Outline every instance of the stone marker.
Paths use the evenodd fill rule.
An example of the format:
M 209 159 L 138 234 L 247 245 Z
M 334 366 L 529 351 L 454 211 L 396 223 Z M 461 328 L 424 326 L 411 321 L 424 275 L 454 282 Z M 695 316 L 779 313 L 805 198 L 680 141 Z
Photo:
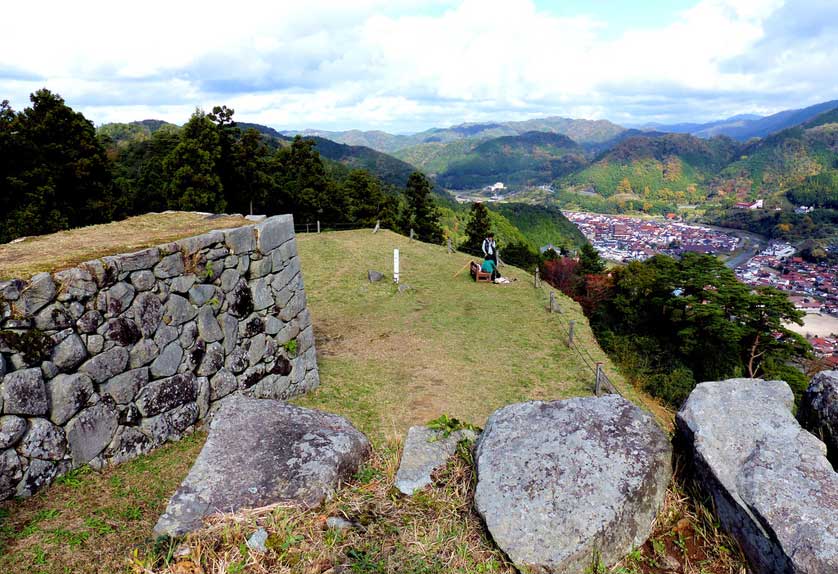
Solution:
M 383 278 L 383 274 L 377 271 L 373 270 L 368 270 L 368 279 L 370 283 L 381 281 Z
M 431 474 L 437 469 L 445 466 L 449 458 L 455 454 L 458 441 L 465 439 L 474 440 L 478 437 L 476 432 L 469 430 L 460 430 L 452 433 L 446 438 L 441 433 L 424 426 L 414 426 L 409 429 L 405 443 L 399 468 L 396 476 L 395 485 L 402 493 L 409 495 L 431 483 Z
M 177 536 L 200 527 L 203 517 L 216 512 L 229 512 L 248 507 L 259 507 L 282 501 L 298 503 L 304 506 L 315 506 L 332 495 L 341 482 L 354 474 L 368 454 L 370 447 L 368 440 L 346 420 L 336 415 L 294 406 L 280 401 L 248 398 L 240 395 L 231 395 L 214 415 L 207 440 L 195 463 L 155 526 L 154 534 Z
M 654 519 L 662 505 L 671 474 L 671 444 L 649 414 L 617 395 L 548 402 L 535 401 L 511 405 L 500 409 L 491 415 L 478 442 L 475 458 L 478 478 L 474 504 L 495 541 L 521 572 L 581 574 L 589 568 L 596 555 L 605 567 L 610 567 L 648 539 Z
M 739 540 L 754 572 L 762 574 L 798 573 L 824 574 L 838 571 L 838 477 L 826 458 L 824 444 L 802 429 L 791 413 L 793 395 L 786 382 L 752 379 L 734 379 L 726 381 L 702 383 L 695 388 L 677 415 L 677 427 L 690 451 L 697 474 L 704 487 L 713 497 L 721 525 Z
M 798 417 L 802 426 L 814 434 L 826 443 L 829 456 L 834 465 L 838 465 L 838 370 L 820 372 L 813 378 L 808 388 L 803 395 L 798 413 Z

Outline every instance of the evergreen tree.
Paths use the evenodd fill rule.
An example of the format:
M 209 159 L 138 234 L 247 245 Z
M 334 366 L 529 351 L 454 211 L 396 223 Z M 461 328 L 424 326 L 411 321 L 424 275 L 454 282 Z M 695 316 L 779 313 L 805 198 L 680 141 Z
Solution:
M 474 202 L 471 207 L 470 218 L 466 226 L 465 232 L 467 237 L 465 241 L 460 247 L 464 252 L 475 254 L 481 254 L 482 241 L 491 231 L 491 224 L 488 211 L 483 202 Z
M 169 203 L 179 209 L 215 212 L 223 212 L 226 208 L 221 180 L 216 171 L 222 152 L 217 127 L 202 110 L 197 109 L 183 128 L 180 135 L 180 142 L 163 161 L 164 175 L 168 183 Z
M 274 185 L 274 181 L 270 169 L 270 152 L 259 132 L 249 127 L 233 145 L 232 169 L 234 176 L 232 180 L 234 192 L 227 191 L 227 200 L 231 210 L 243 213 L 265 213 L 269 195 Z
M 605 264 L 601 258 L 599 253 L 590 243 L 586 243 L 581 249 L 579 255 L 579 262 L 578 273 L 582 276 L 594 274 L 602 274 L 606 269 Z
M 443 232 L 439 222 L 439 214 L 431 197 L 431 184 L 425 175 L 419 172 L 413 172 L 409 177 L 405 191 L 405 204 L 401 219 L 401 230 L 406 233 L 412 228 L 419 239 L 426 242 L 440 244 L 443 240 Z
M 276 173 L 276 191 L 272 195 L 268 207 L 268 213 L 293 213 L 297 223 L 313 223 L 318 220 L 325 222 L 336 222 L 343 206 L 335 204 L 329 196 L 334 187 L 330 182 L 319 154 L 316 150 L 314 141 L 296 136 L 290 146 L 279 149 L 274 157 L 273 165 Z
M 366 170 L 352 170 L 343 183 L 349 205 L 349 217 L 352 222 L 367 226 L 373 226 L 381 217 L 386 197 L 381 186 L 381 182 Z

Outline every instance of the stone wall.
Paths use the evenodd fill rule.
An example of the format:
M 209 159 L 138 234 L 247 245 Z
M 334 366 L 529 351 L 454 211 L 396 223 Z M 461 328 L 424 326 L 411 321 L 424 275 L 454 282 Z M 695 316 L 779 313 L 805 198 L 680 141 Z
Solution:
M 227 396 L 238 393 L 259 398 L 287 398 L 316 387 L 319 382 L 311 321 L 307 308 L 291 215 L 268 218 L 259 224 L 209 233 L 129 254 L 103 257 L 60 272 L 37 274 L 28 281 L 0 281 L 0 489 L 0 499 L 30 495 L 67 471 L 88 464 L 97 469 L 135 457 L 193 430 L 194 424 L 208 415 Z

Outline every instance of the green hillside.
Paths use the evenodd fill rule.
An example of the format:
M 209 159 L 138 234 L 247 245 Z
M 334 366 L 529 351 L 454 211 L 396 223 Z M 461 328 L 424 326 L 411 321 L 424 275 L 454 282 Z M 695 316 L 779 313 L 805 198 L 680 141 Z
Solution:
M 631 196 L 650 201 L 676 201 L 697 202 L 708 196 L 712 179 L 736 154 L 739 146 L 728 138 L 716 138 L 704 140 L 685 134 L 665 134 L 650 137 L 636 136 L 620 141 L 590 165 L 577 172 L 559 180 L 556 185 L 563 188 L 577 188 L 593 192 L 603 197 L 618 195 Z
M 537 248 L 548 244 L 569 249 L 577 249 L 586 243 L 586 239 L 575 225 L 566 218 L 558 208 L 549 206 L 518 203 L 496 203 L 489 205 L 490 211 L 496 212 L 504 217 L 521 232 L 526 239 Z

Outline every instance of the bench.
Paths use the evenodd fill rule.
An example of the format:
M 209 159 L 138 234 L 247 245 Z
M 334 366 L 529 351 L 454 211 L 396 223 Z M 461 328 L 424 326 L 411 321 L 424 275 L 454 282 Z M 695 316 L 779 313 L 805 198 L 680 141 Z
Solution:
M 474 261 L 470 261 L 470 272 L 473 279 L 477 282 L 492 282 L 491 275 L 490 273 L 482 271 L 481 266 Z

